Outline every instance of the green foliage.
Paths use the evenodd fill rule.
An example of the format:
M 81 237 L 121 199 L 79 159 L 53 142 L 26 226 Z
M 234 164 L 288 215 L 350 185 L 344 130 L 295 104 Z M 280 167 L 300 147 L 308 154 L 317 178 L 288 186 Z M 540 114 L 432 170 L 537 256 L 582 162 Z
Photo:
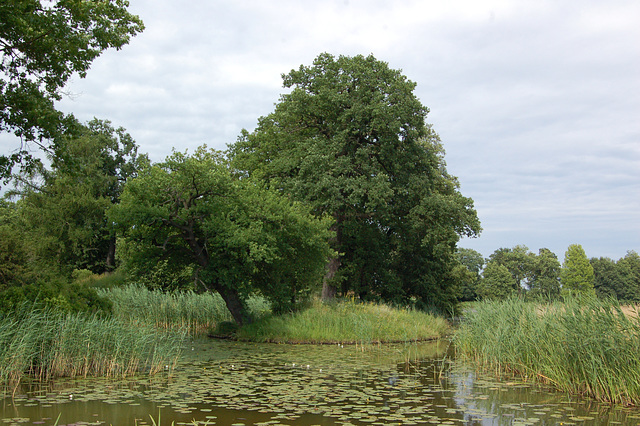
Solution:
M 481 272 L 484 266 L 485 260 L 482 255 L 482 254 L 472 249 L 464 248 L 457 248 L 456 253 L 456 258 L 460 264 L 466 269 L 466 272 L 456 267 L 457 271 L 453 271 L 460 276 L 460 301 L 472 301 L 477 299 L 477 287 L 481 278 Z
M 483 278 L 477 286 L 477 294 L 481 299 L 496 300 L 503 300 L 517 293 L 513 285 L 513 277 L 508 268 L 498 262 L 492 261 L 487 264 L 483 274 Z
M 618 299 L 628 302 L 640 302 L 640 257 L 636 251 L 629 251 L 624 258 L 619 259 L 616 263 L 616 268 L 619 278 L 619 284 L 617 292 Z
M 589 295 L 591 294 L 595 295 L 594 284 L 594 271 L 581 245 L 574 244 L 569 246 L 565 254 L 565 258 L 562 267 L 561 273 L 562 293 L 565 294 L 572 293 Z
M 541 248 L 537 255 L 533 253 L 524 245 L 518 245 L 512 248 L 499 248 L 491 255 L 487 265 L 499 265 L 504 266 L 511 276 L 511 291 L 507 291 L 503 281 L 504 275 L 497 277 L 495 268 L 489 268 L 489 274 L 485 270 L 484 277 L 490 276 L 490 282 L 484 286 L 484 297 L 495 299 L 503 299 L 510 295 L 514 292 L 534 300 L 554 300 L 559 297 L 560 289 L 560 271 L 561 267 L 556 255 L 546 248 Z M 493 286 L 497 286 L 495 290 L 488 290 Z
M 35 262 L 68 276 L 73 269 L 88 269 L 95 273 L 102 273 L 113 270 L 115 266 L 115 230 L 112 223 L 107 220 L 106 211 L 111 205 L 118 202 L 125 181 L 137 173 L 137 169 L 148 162 L 146 155 L 137 155 L 137 146 L 129 134 L 122 128 L 114 129 L 109 122 L 95 119 L 84 126 L 80 136 L 70 137 L 60 142 L 58 155 L 52 158 L 52 171 L 43 169 L 29 176 L 18 176 L 17 189 L 11 193 L 21 197 L 18 210 L 20 217 L 17 230 L 30 239 L 29 248 Z
M 640 301 L 640 256 L 634 251 L 629 251 L 625 257 L 618 260 L 617 262 L 609 258 L 594 258 L 590 259 L 590 263 L 594 271 L 594 286 L 596 294 L 601 298 L 616 298 L 620 301 L 631 303 Z
M 63 312 L 87 312 L 104 314 L 111 312 L 112 305 L 110 301 L 99 296 L 95 289 L 85 283 L 71 282 L 61 279 L 55 279 L 50 277 L 45 280 L 40 280 L 27 284 L 10 286 L 0 292 L 0 312 L 8 314 L 20 310 L 23 305 L 52 309 Z
M 118 270 L 126 276 L 128 281 L 140 284 L 149 289 L 160 290 L 169 292 L 183 290 L 196 290 L 194 266 L 187 262 L 183 263 L 172 261 L 167 258 L 160 258 L 148 255 L 148 249 L 144 243 L 130 238 L 117 238 L 117 253 L 116 258 L 119 265 Z
M 616 302 L 583 297 L 579 299 L 567 298 L 565 302 L 546 305 L 527 303 L 516 297 L 502 302 L 483 302 L 474 305 L 474 309 L 466 314 L 465 320 L 455 336 L 456 346 L 461 353 L 487 370 L 499 374 L 516 374 L 535 382 L 541 382 L 571 393 L 586 395 L 609 403 L 640 404 L 640 318 L 637 311 L 627 316 Z
M 73 282 L 80 284 L 85 284 L 96 289 L 121 287 L 127 284 L 127 277 L 122 271 L 118 270 L 101 274 L 95 274 L 88 270 L 73 270 L 72 277 Z
M 395 309 L 385 305 L 370 303 L 357 303 L 353 301 L 345 301 L 325 303 L 316 300 L 310 308 L 294 313 L 281 316 L 269 316 L 239 329 L 236 333 L 237 339 L 262 342 L 297 343 L 351 343 L 406 342 L 441 338 L 450 331 L 447 321 L 441 317 L 410 309 Z
M 0 2 L 0 42 L 2 46 L 2 58 L 0 62 L 0 131 L 12 132 L 24 142 L 34 141 L 39 147 L 57 152 L 57 144 L 48 142 L 75 128 L 76 122 L 74 118 L 56 110 L 54 102 L 61 99 L 63 87 L 73 74 L 85 77 L 93 60 L 105 50 L 111 48 L 119 49 L 144 28 L 142 20 L 126 11 L 129 3 L 125 0 L 86 1 L 64 0 L 50 2 L 43 0 L 13 0 Z M 38 162 L 23 148 L 11 155 L 0 157 L 0 177 L 6 181 L 10 176 L 13 165 L 24 161 L 27 170 Z
M 5 200 L 0 199 L 0 291 L 12 285 L 24 284 L 27 279 L 28 269 L 28 251 L 25 245 L 24 236 L 17 232 L 18 216 L 18 210 L 16 205 Z
M 609 258 L 602 257 L 589 259 L 594 271 L 594 289 L 598 297 L 602 299 L 610 298 L 614 298 L 618 299 L 618 292 L 622 290 L 623 284 L 616 268 L 616 262 Z
M 518 245 L 512 248 L 501 248 L 495 251 L 490 257 L 490 262 L 496 262 L 501 265 L 505 266 L 512 276 L 512 282 L 511 286 L 516 292 L 521 293 L 528 287 L 528 278 L 530 277 L 534 262 L 535 255 L 529 251 L 528 247 L 522 245 Z
M 273 190 L 265 189 L 251 179 L 239 179 L 233 175 L 221 153 L 201 147 L 192 155 L 175 152 L 162 163 L 147 168 L 136 178 L 127 183 L 119 205 L 113 207 L 110 212 L 110 221 L 117 224 L 125 233 L 123 238 L 135 247 L 136 255 L 124 261 L 130 265 L 140 259 L 166 261 L 168 270 L 175 274 L 188 266 L 194 273 L 192 280 L 199 288 L 219 292 L 236 321 L 242 323 L 250 320 L 244 302 L 250 293 L 258 290 L 272 303 L 274 311 L 281 312 L 295 308 L 297 302 L 318 287 L 326 260 L 331 253 L 328 246 L 330 219 L 313 217 L 305 206 L 290 201 Z
M 477 296 L 476 292 L 479 279 L 479 274 L 474 273 L 461 264 L 454 266 L 450 274 L 452 281 L 456 283 L 459 290 L 459 295 L 458 299 L 461 301 L 469 301 L 476 300 Z
M 371 56 L 335 57 L 325 53 L 317 57 L 312 66 L 302 66 L 283 77 L 284 86 L 292 91 L 282 96 L 273 113 L 260 119 L 257 129 L 252 133 L 246 131 L 230 149 L 233 166 L 245 174 L 264 181 L 270 187 L 312 206 L 316 215 L 329 214 L 334 218 L 336 235 L 331 244 L 340 256 L 332 260 L 325 282 L 326 295 L 331 294 L 330 286 L 344 292 L 353 291 L 365 300 L 385 300 L 395 303 L 407 303 L 414 297 L 423 305 L 448 310 L 457 303 L 457 287 L 449 281 L 455 264 L 455 246 L 461 235 L 474 236 L 480 232 L 480 226 L 472 201 L 460 194 L 457 179 L 446 172 L 444 152 L 438 136 L 425 122 L 427 110 L 412 92 L 416 86 L 398 71 Z
M 90 286 L 90 282 L 73 281 L 68 277 L 60 274 L 60 267 L 51 259 L 38 258 L 34 242 L 37 238 L 37 234 L 28 233 L 24 224 L 23 202 L 15 203 L 0 201 L 0 259 L 0 312 L 15 312 L 22 304 L 27 303 L 34 306 L 55 308 L 67 312 L 89 311 L 94 312 L 110 312 L 110 303 L 100 298 Z
M 532 269 L 529 281 L 529 288 L 530 290 L 528 294 L 531 298 L 541 300 L 556 300 L 560 293 L 560 276 L 561 266 L 555 254 L 548 249 L 542 248 L 539 253 L 535 258 L 532 265 Z

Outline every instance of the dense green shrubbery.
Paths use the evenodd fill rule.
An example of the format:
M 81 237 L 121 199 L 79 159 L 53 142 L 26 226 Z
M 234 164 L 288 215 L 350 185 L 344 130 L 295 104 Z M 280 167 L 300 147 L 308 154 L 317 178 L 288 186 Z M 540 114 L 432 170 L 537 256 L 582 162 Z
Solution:
M 10 286 L 0 292 L 0 312 L 9 313 L 15 311 L 25 304 L 36 307 L 56 309 L 63 312 L 98 312 L 107 313 L 111 311 L 112 305 L 111 301 L 98 295 L 95 289 L 91 287 L 86 283 L 78 282 L 67 282 L 63 280 L 51 280 L 45 281 L 39 280 L 32 283 L 19 286 Z
M 630 315 L 624 313 L 617 302 L 582 297 L 573 298 L 547 305 L 528 303 L 516 298 L 501 302 L 483 302 L 475 304 L 467 313 L 464 321 L 455 338 L 459 352 L 483 368 L 499 374 L 517 374 L 531 380 L 550 384 L 563 391 L 590 396 L 603 401 L 627 404 L 640 404 L 640 320 L 636 311 Z

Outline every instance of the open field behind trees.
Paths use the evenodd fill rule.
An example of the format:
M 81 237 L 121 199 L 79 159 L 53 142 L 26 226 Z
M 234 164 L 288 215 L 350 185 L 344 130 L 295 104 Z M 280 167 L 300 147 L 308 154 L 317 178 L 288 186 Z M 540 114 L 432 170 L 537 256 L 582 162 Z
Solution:
M 547 384 L 569 393 L 583 395 L 607 402 L 637 405 L 640 401 L 640 322 L 637 309 L 630 307 L 623 308 L 614 300 L 603 301 L 591 296 L 590 298 L 569 298 L 564 301 L 546 305 L 530 303 L 514 297 L 502 302 L 479 302 L 467 311 L 464 322 L 455 334 L 455 340 L 459 353 L 483 369 L 499 375 L 519 375 L 530 381 Z

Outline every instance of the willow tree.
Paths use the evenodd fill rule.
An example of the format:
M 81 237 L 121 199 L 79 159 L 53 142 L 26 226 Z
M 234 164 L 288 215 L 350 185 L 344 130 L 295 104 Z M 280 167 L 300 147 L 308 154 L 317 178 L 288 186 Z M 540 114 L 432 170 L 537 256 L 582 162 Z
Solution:
M 284 86 L 292 91 L 283 95 L 272 113 L 260 119 L 255 132 L 244 131 L 230 151 L 234 167 L 295 199 L 310 204 L 317 215 L 328 214 L 333 217 L 335 236 L 331 242 L 338 255 L 328 262 L 322 295 L 328 299 L 338 291 L 354 291 L 362 297 L 402 302 L 415 298 L 421 303 L 446 308 L 455 303 L 456 292 L 451 273 L 455 263 L 455 247 L 461 235 L 474 236 L 481 230 L 471 199 L 461 196 L 457 179 L 447 173 L 439 137 L 425 121 L 428 111 L 414 94 L 415 83 L 373 56 L 335 57 L 327 53 L 319 55 L 311 66 L 303 66 L 283 76 Z

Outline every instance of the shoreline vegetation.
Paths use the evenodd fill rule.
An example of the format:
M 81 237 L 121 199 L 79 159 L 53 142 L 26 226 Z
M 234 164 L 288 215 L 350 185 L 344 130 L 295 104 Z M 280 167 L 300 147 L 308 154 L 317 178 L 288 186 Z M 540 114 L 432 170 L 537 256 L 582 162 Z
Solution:
M 306 310 L 279 316 L 267 316 L 237 330 L 235 337 L 239 340 L 275 343 L 306 344 L 369 344 L 414 342 L 440 339 L 450 333 L 451 329 L 446 319 L 416 310 L 403 308 L 393 308 L 386 305 L 371 303 L 359 303 L 352 300 L 345 300 L 326 304 L 316 299 Z
M 161 371 L 172 371 L 182 351 L 186 337 L 220 334 L 244 341 L 283 343 L 340 344 L 368 344 L 410 342 L 438 339 L 450 333 L 450 326 L 444 318 L 411 309 L 400 309 L 382 305 L 345 300 L 325 304 L 319 301 L 312 302 L 307 309 L 294 313 L 277 316 L 271 314 L 268 303 L 262 297 L 252 297 L 246 302 L 255 320 L 252 324 L 237 329 L 220 295 L 210 293 L 198 294 L 189 291 L 176 293 L 149 290 L 141 286 L 129 286 L 97 289 L 99 297 L 112 301 L 112 313 L 62 312 L 53 308 L 43 308 L 25 303 L 18 312 L 0 317 L 0 386 L 15 387 L 25 380 L 50 380 L 57 377 L 76 377 L 99 376 L 118 378 L 139 374 L 155 374 Z
M 627 405 L 640 405 L 640 320 L 637 309 L 622 308 L 615 300 L 602 301 L 594 297 L 584 298 L 568 298 L 561 302 L 546 304 L 529 303 L 515 298 L 500 302 L 482 302 L 474 304 L 465 314 L 464 321 L 456 332 L 454 340 L 458 354 L 485 372 L 498 376 L 517 376 L 538 384 L 549 385 L 563 392 L 589 397 L 603 402 Z
M 254 319 L 253 323 L 237 328 L 221 297 L 217 294 L 208 293 L 198 294 L 191 291 L 172 293 L 151 290 L 134 285 L 125 287 L 100 290 L 99 294 L 113 302 L 113 314 L 116 318 L 136 324 L 147 324 L 163 330 L 186 329 L 187 334 L 194 336 L 206 334 L 213 337 L 230 338 L 246 341 L 278 343 L 341 344 L 391 343 L 433 340 L 443 337 L 451 332 L 448 322 L 443 318 L 412 309 L 390 307 L 386 305 L 345 300 L 326 303 L 315 300 L 305 309 L 292 313 L 272 316 L 268 303 L 262 297 L 252 296 L 247 301 L 248 308 Z
M 461 324 L 455 328 L 444 318 L 420 311 L 346 299 L 329 303 L 313 300 L 305 310 L 282 315 L 271 315 L 268 303 L 260 297 L 251 297 L 247 303 L 255 321 L 238 329 L 219 295 L 188 292 L 167 293 L 138 286 L 125 286 L 98 290 L 100 296 L 113 302 L 112 312 L 99 314 L 58 312 L 54 309 L 24 306 L 16 313 L 0 317 L 0 385 L 15 386 L 26 380 L 50 380 L 56 377 L 103 376 L 117 378 L 138 374 L 152 374 L 173 369 L 182 351 L 186 337 L 212 335 L 245 341 L 298 344 L 354 344 L 363 346 L 382 343 L 416 342 L 451 337 L 459 357 L 487 373 L 500 377 L 518 377 L 572 394 L 581 395 L 605 402 L 627 405 L 640 405 L 640 316 L 637 309 L 622 307 L 614 300 L 604 301 L 594 298 L 567 298 L 562 302 L 544 304 L 524 301 L 517 298 L 501 301 L 476 302 L 467 306 Z
M 160 332 L 155 328 L 141 324 L 133 326 L 115 318 L 97 314 L 79 313 L 65 313 L 49 308 L 30 307 L 25 304 L 17 314 L 0 317 L 0 386 L 16 387 L 26 379 L 45 381 L 58 377 L 79 377 L 96 376 L 122 378 L 143 372 L 153 374 L 166 370 L 172 370 L 177 362 L 185 335 L 184 331 Z

